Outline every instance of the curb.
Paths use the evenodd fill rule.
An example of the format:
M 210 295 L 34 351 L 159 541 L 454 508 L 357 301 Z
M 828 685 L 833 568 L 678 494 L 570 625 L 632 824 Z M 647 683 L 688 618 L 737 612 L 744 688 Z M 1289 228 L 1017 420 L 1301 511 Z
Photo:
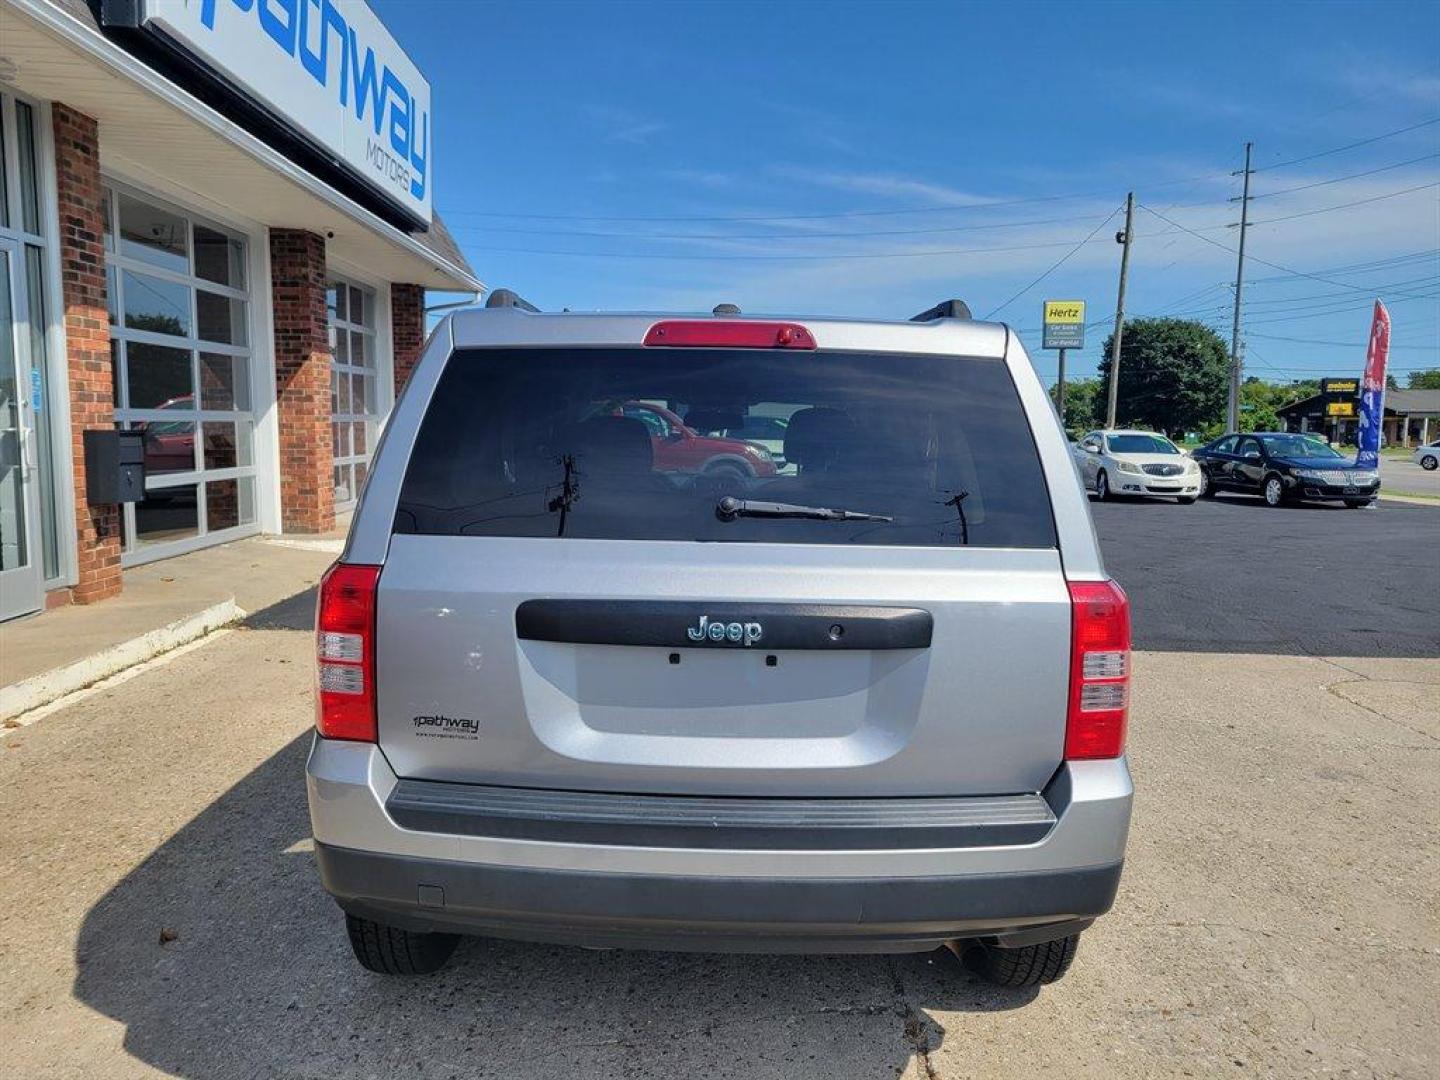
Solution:
M 207 635 L 225 625 L 243 618 L 246 613 L 236 604 L 233 596 L 206 609 L 102 650 L 79 661 L 36 675 L 0 689 L 0 721 L 14 718 Z

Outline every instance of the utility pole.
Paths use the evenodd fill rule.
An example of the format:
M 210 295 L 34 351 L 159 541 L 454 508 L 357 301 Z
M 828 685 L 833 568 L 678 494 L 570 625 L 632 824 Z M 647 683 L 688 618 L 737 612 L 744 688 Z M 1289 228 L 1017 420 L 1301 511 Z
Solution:
M 1106 428 L 1114 428 L 1116 423 L 1118 384 L 1124 321 L 1124 308 L 1130 250 L 1131 245 L 1134 201 L 1133 192 L 1127 193 L 1125 224 L 1124 231 L 1117 234 L 1116 241 L 1123 246 L 1112 347 L 1106 424 Z
M 1227 417 L 1227 430 L 1239 431 L 1241 396 L 1242 365 L 1240 345 L 1243 276 L 1248 219 L 1248 209 L 1250 184 L 1252 143 L 1248 141 L 1245 145 L 1245 166 L 1243 172 L 1243 190 L 1240 199 L 1242 203 L 1236 277 L 1234 288 L 1234 300 Z

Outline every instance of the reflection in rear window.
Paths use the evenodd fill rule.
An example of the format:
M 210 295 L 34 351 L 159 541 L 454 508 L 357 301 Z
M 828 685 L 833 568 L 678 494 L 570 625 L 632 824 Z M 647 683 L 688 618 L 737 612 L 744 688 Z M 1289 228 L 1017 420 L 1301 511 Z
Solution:
M 396 533 L 773 543 L 1054 548 L 1054 526 L 1038 456 L 1018 396 L 1003 361 L 940 356 L 752 350 L 615 348 L 457 350 L 442 374 L 411 454 L 394 525 Z M 753 501 L 847 510 L 894 519 L 880 522 L 737 516 L 721 521 L 716 505 L 727 496 Z

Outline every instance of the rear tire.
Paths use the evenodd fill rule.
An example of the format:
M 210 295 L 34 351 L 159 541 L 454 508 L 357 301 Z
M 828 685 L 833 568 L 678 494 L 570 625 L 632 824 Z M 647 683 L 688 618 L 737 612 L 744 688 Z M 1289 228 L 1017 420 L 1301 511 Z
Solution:
M 345 918 L 350 944 L 358 962 L 369 971 L 389 975 L 420 975 L 434 973 L 445 965 L 459 941 L 459 935 L 436 933 L 417 933 L 348 914 Z
M 1440 465 L 1440 458 L 1434 455 L 1427 454 L 1421 458 L 1420 463 L 1423 470 L 1430 471 L 1435 471 Z
M 1016 948 L 1006 948 L 971 943 L 965 946 L 962 955 L 966 967 L 984 980 L 994 985 L 1013 988 L 1032 987 L 1054 983 L 1067 972 L 1076 954 L 1080 934 L 1076 934 L 1057 940 Z
M 1283 481 L 1278 475 L 1272 474 L 1265 478 L 1262 488 L 1262 495 L 1267 506 L 1274 507 L 1279 507 L 1284 505 L 1286 501 L 1286 495 Z

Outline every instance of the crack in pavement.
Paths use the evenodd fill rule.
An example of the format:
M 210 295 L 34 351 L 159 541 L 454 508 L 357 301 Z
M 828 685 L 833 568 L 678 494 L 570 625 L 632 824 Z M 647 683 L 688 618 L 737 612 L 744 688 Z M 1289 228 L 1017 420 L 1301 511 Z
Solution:
M 939 1074 L 930 1058 L 930 1048 L 927 1019 L 911 1004 L 898 968 L 893 957 L 887 957 L 887 964 L 892 980 L 895 999 L 895 1010 L 903 1019 L 903 1030 L 904 1040 L 914 1054 L 916 1063 L 924 1080 L 939 1080 Z

